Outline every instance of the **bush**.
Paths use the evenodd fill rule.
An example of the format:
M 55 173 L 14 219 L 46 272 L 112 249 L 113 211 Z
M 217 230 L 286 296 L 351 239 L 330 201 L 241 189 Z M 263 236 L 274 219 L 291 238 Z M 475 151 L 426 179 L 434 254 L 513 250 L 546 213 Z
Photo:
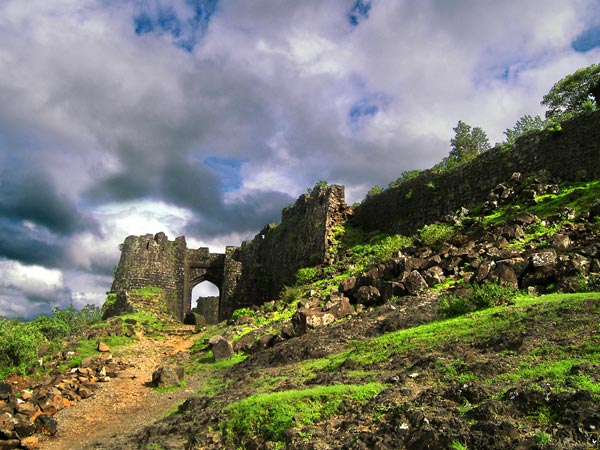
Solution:
M 418 233 L 420 239 L 424 245 L 428 246 L 437 247 L 453 238 L 456 234 L 456 229 L 452 225 L 442 223 L 427 225 L 420 229 Z
M 454 317 L 478 310 L 484 309 L 495 306 L 514 304 L 515 299 L 520 292 L 513 288 L 490 283 L 485 283 L 481 285 L 474 285 L 470 287 L 465 295 L 456 295 L 452 294 L 440 297 L 438 308 L 438 312 L 441 316 L 448 317 Z
M 0 326 L 0 365 L 7 367 L 22 368 L 31 364 L 37 360 L 39 345 L 44 341 L 44 337 L 35 324 L 31 322 L 27 323 L 16 320 L 12 320 L 2 319 Z
M 303 285 L 311 283 L 316 277 L 318 273 L 317 268 L 313 267 L 303 268 L 299 269 L 296 275 L 296 285 Z
M 235 321 L 242 317 L 253 317 L 256 315 L 255 311 L 249 308 L 243 307 L 245 308 L 241 308 L 234 311 L 231 318 Z

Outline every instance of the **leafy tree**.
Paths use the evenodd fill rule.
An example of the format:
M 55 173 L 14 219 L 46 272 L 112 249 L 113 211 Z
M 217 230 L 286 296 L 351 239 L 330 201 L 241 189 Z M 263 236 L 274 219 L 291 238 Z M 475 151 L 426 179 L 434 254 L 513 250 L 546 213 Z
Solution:
M 507 129 L 504 133 L 506 137 L 506 143 L 511 144 L 515 142 L 517 138 L 528 133 L 532 131 L 541 130 L 545 127 L 547 122 L 538 115 L 534 117 L 529 115 L 525 115 L 518 120 L 515 125 L 512 129 Z
M 490 149 L 490 145 L 486 134 L 481 128 L 477 127 L 473 128 L 464 122 L 459 120 L 458 124 L 453 130 L 455 133 L 455 137 L 450 140 L 452 148 L 449 155 L 449 158 L 454 159 L 460 162 L 464 162 L 473 159 L 478 155 Z
M 370 198 L 374 197 L 380 194 L 384 191 L 380 186 L 376 185 L 375 185 L 367 192 L 366 197 L 367 199 Z
M 421 174 L 421 170 L 415 169 L 416 170 L 404 171 L 402 172 L 399 178 L 389 184 L 390 189 L 391 188 L 396 187 L 405 182 L 411 179 L 413 179 L 417 177 Z
M 590 109 L 595 109 L 600 103 L 600 64 L 594 64 L 586 68 L 582 68 L 558 81 L 543 98 L 541 104 L 548 108 L 545 115 L 547 119 L 555 119 L 560 120 L 568 118 L 571 114 L 577 114 Z
M 38 353 L 38 348 L 44 337 L 35 324 L 13 320 L 2 319 L 0 326 L 0 366 L 7 367 L 15 367 L 27 365 L 32 363 L 37 359 Z

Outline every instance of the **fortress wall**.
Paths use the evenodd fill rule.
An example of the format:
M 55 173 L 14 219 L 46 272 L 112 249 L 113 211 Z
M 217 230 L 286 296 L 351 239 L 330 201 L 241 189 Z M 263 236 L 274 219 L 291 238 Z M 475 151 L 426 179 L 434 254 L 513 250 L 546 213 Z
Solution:
M 600 111 L 592 114 L 581 116 L 562 125 L 563 130 L 555 133 L 543 131 L 524 136 L 517 141 L 509 151 L 496 147 L 478 157 L 469 164 L 448 173 L 436 174 L 429 170 L 424 172 L 418 177 L 366 200 L 355 209 L 354 220 L 357 225 L 366 230 L 378 230 L 390 233 L 409 234 L 423 226 L 456 211 L 461 207 L 483 202 L 492 188 L 509 178 L 515 172 L 521 172 L 524 176 L 540 170 L 548 170 L 554 177 L 573 181 L 600 178 Z

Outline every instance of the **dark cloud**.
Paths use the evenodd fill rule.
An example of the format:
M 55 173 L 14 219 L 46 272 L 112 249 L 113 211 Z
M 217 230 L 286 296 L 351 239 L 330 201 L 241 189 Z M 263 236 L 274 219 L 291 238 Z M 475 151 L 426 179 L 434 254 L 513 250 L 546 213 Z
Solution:
M 59 193 L 46 173 L 39 171 L 20 171 L 19 164 L 9 169 L 5 168 L 0 173 L 0 216 L 13 221 L 28 221 L 34 224 L 43 226 L 53 233 L 64 236 L 80 231 L 94 228 L 94 223 L 76 208 L 75 204 L 65 195 Z
M 49 267 L 63 267 L 68 263 L 65 256 L 65 249 L 66 239 L 52 235 L 46 231 L 42 230 L 33 230 L 19 222 L 15 222 L 5 218 L 0 218 L 0 258 L 2 257 L 28 264 L 37 264 Z
M 208 239 L 221 236 L 225 236 L 234 233 L 244 234 L 252 236 L 260 231 L 264 225 L 273 221 L 280 222 L 282 209 L 296 200 L 293 196 L 275 191 L 257 191 L 243 197 L 214 211 L 210 214 L 198 215 L 186 228 L 185 233 L 204 237 Z M 232 245 L 239 245 L 235 241 Z

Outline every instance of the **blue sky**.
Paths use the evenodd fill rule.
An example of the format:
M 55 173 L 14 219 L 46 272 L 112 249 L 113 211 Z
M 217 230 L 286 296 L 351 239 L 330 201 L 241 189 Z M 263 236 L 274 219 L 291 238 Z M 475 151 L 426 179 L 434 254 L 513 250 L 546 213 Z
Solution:
M 543 114 L 540 99 L 556 81 L 575 70 L 600 61 L 600 2 L 596 0 L 477 0 L 302 0 L 54 0 L 3 0 L 0 9 L 0 315 L 29 317 L 57 306 L 101 304 L 119 256 L 118 246 L 127 235 L 166 232 L 170 238 L 185 234 L 190 246 L 208 246 L 215 252 L 255 235 L 266 222 L 279 221 L 281 209 L 321 179 L 346 185 L 348 203 L 359 202 L 373 185 L 385 186 L 406 170 L 429 168 L 448 154 L 452 130 L 459 120 L 485 129 L 492 143 L 503 140 L 503 132 L 524 115 Z

